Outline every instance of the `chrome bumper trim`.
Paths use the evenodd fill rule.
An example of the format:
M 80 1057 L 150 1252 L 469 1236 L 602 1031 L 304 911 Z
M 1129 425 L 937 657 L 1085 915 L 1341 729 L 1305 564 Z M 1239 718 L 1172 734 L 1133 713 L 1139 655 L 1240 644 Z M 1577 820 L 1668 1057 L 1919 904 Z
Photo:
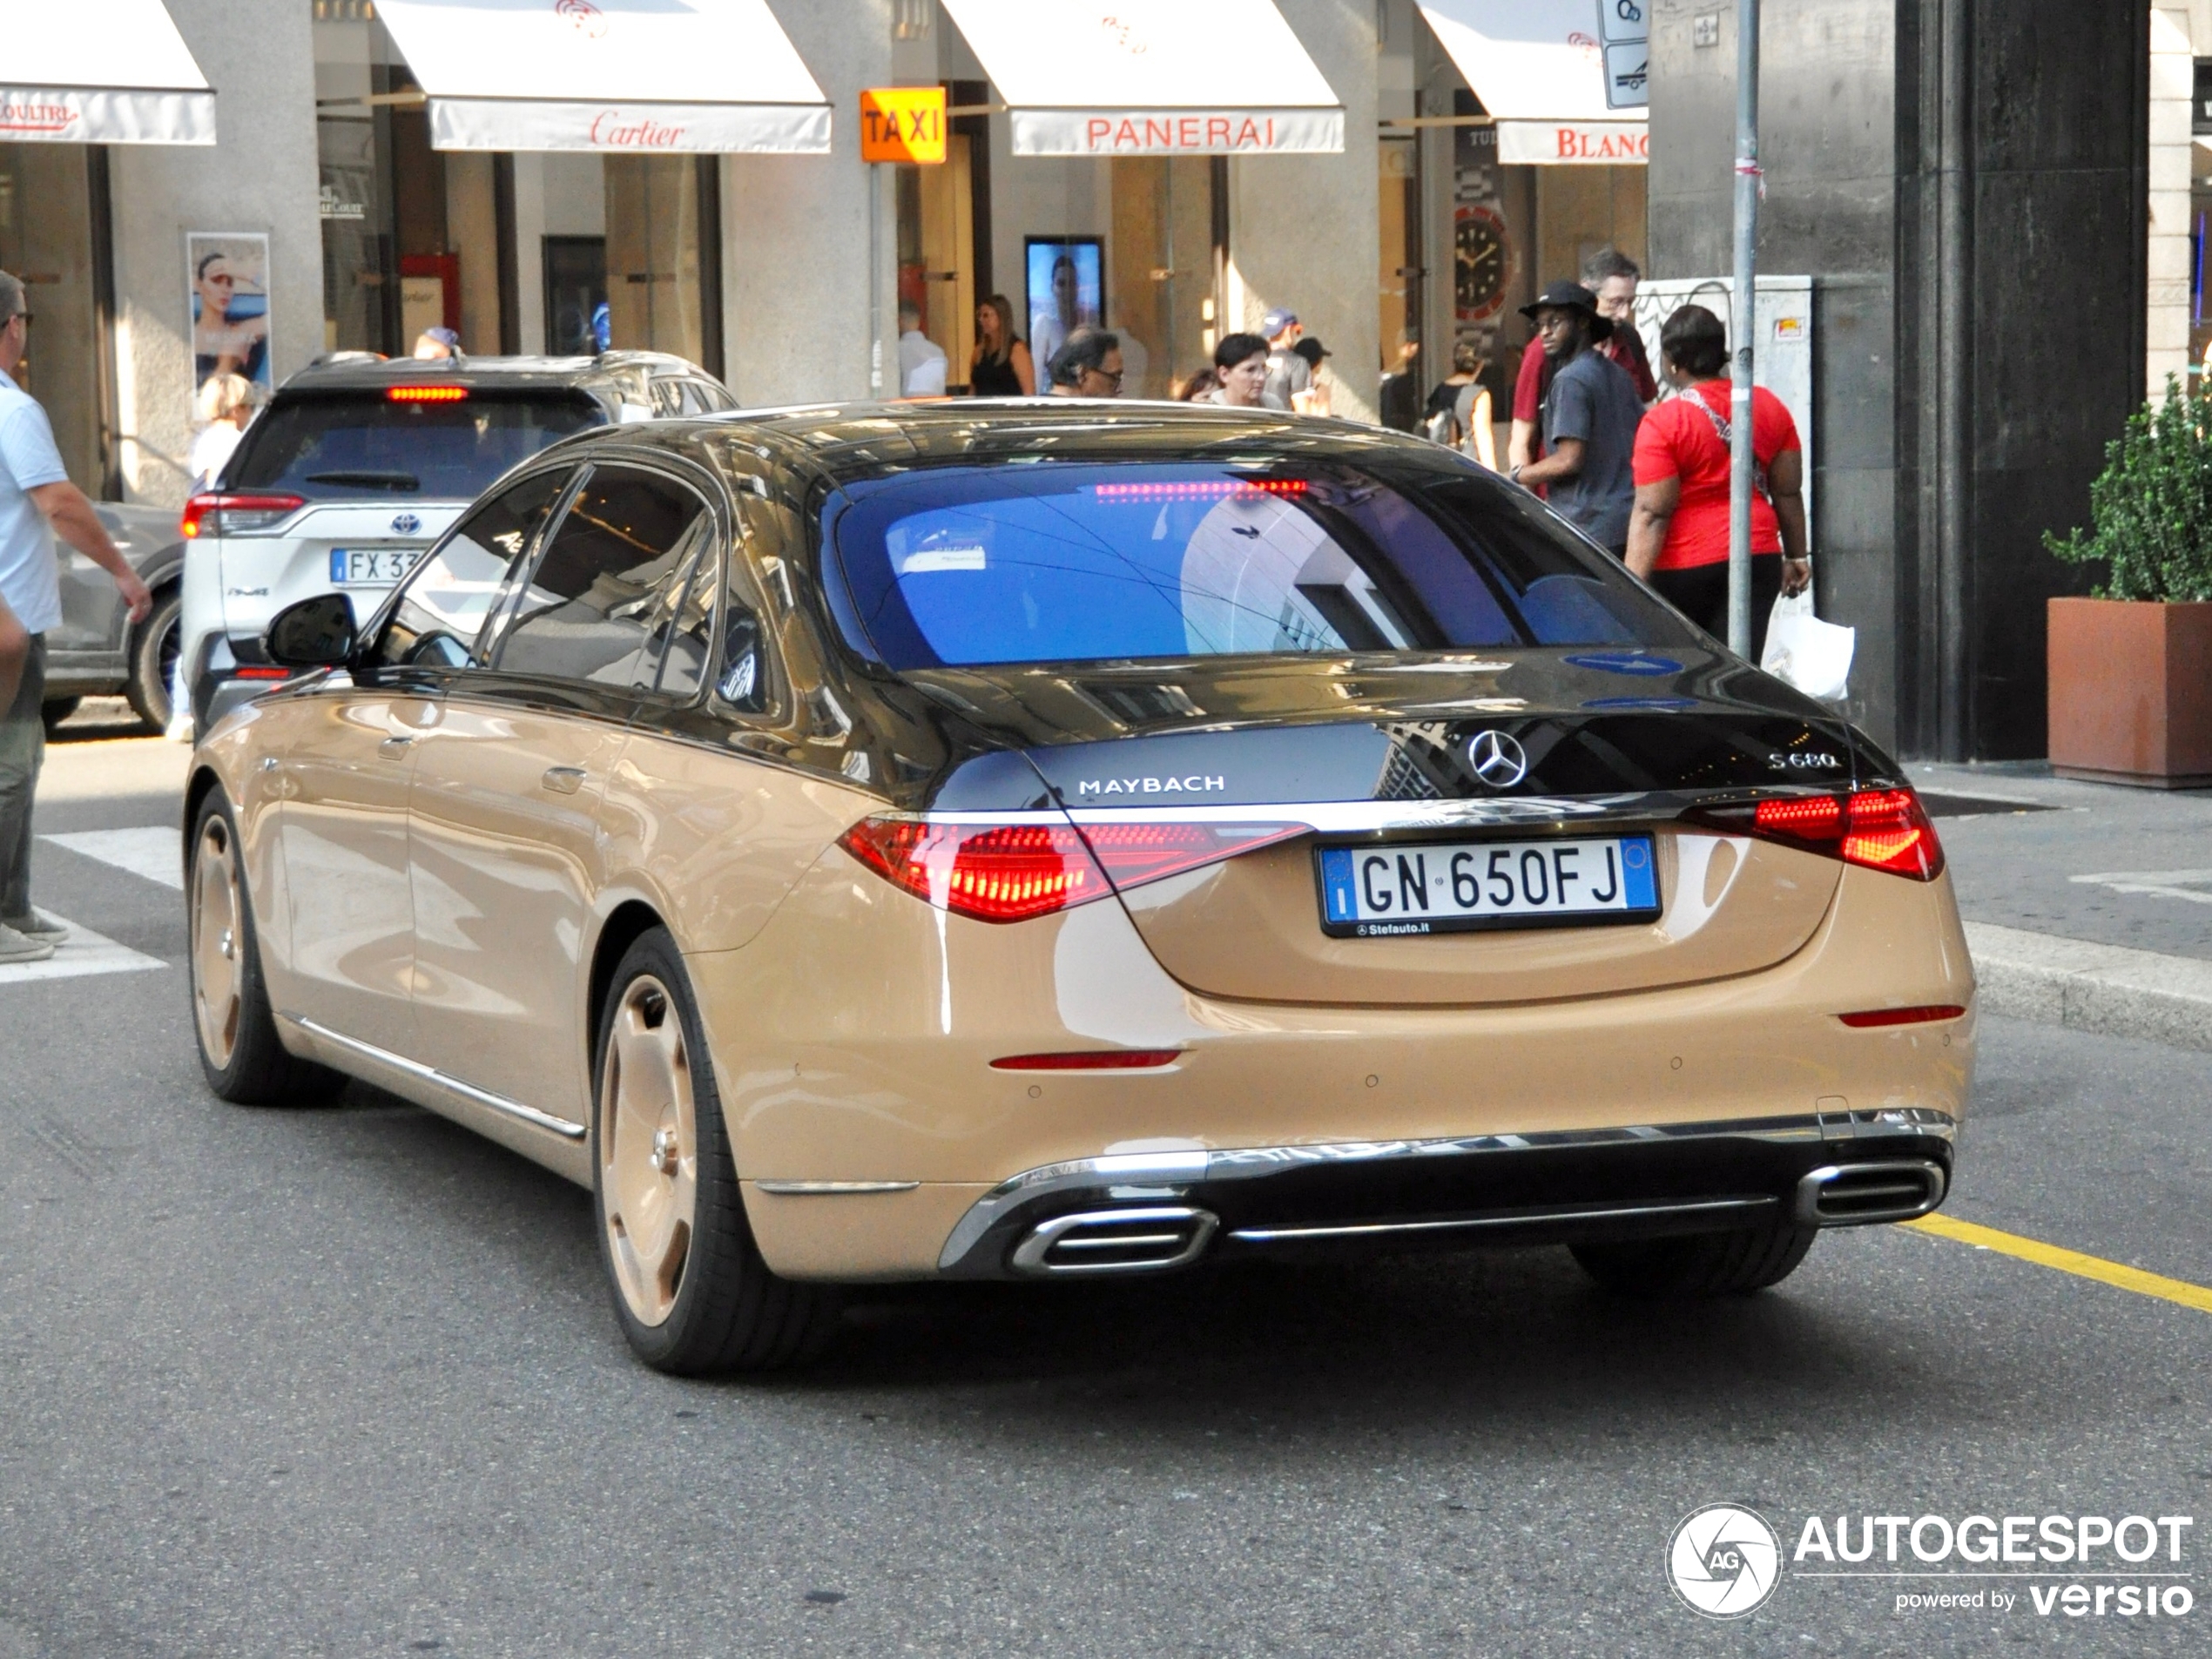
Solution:
M 1285 1243 L 1302 1240 L 1423 1234 L 1514 1227 L 1590 1220 L 1606 1220 L 1712 1214 L 1732 1215 L 1774 1208 L 1780 1202 L 1770 1195 L 1743 1197 L 1641 1204 L 1586 1205 L 1548 1211 L 1536 1211 L 1420 1221 L 1282 1226 L 1238 1229 L 1227 1235 L 1234 1240 L 1250 1243 Z
M 1302 1167 L 1404 1160 L 1722 1139 L 1802 1143 L 1890 1136 L 1925 1136 L 1951 1143 L 1959 1127 L 1952 1116 L 1929 1108 L 1893 1108 L 1838 1113 L 1438 1138 L 1105 1155 L 1044 1165 L 1012 1177 L 978 1199 L 950 1232 L 938 1259 L 941 1271 L 958 1265 L 1010 1210 L 1061 1192 L 1091 1191 L 1116 1201 L 1170 1200 L 1192 1184 L 1264 1177 Z
M 836 1196 L 900 1193 L 916 1190 L 921 1183 L 915 1180 L 863 1181 L 759 1179 L 749 1183 L 759 1191 L 777 1196 Z
M 293 1014 L 280 1016 L 321 1041 L 409 1075 L 472 1103 L 576 1142 L 582 1142 L 588 1134 L 587 1127 L 461 1081 L 430 1066 L 334 1030 Z

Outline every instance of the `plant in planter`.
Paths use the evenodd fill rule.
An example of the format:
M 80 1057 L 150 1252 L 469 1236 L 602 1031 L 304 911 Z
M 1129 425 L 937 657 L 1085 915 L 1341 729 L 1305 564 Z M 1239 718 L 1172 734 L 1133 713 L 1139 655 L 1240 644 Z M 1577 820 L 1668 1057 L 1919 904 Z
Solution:
M 2163 403 L 2138 411 L 2107 451 L 2107 465 L 2091 487 L 2091 529 L 2044 536 L 2049 552 L 2071 563 L 2104 564 L 2108 577 L 2090 597 L 2053 597 L 2048 604 L 2048 748 L 2052 768 L 2061 775 L 2162 787 L 2212 786 L 2212 388 L 2186 392 L 2170 377 Z

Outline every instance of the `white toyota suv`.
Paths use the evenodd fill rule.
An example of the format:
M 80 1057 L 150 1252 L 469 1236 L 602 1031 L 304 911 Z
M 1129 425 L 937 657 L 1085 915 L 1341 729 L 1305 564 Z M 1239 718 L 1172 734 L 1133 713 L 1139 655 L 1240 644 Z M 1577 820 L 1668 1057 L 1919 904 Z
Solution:
M 246 432 L 214 488 L 189 500 L 180 525 L 186 543 L 179 661 L 195 727 L 203 732 L 228 708 L 288 678 L 290 671 L 268 662 L 260 641 L 270 617 L 294 601 L 333 590 L 347 592 L 358 617 L 366 616 L 469 503 L 509 468 L 566 435 L 600 425 L 731 409 L 736 403 L 722 383 L 685 359 L 657 353 L 608 353 L 595 358 L 478 357 L 447 361 L 382 360 L 365 354 L 312 367 L 288 379 Z

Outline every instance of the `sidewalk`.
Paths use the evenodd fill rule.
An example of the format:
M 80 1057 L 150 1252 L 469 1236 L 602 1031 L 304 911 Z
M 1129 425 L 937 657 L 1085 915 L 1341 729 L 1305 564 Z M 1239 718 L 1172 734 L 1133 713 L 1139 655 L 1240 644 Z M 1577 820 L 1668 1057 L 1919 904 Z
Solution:
M 2053 779 L 2040 763 L 1972 765 L 1917 765 L 1908 768 L 1937 822 L 1966 925 L 1985 1012 L 2212 1051 L 2212 792 L 2165 792 Z

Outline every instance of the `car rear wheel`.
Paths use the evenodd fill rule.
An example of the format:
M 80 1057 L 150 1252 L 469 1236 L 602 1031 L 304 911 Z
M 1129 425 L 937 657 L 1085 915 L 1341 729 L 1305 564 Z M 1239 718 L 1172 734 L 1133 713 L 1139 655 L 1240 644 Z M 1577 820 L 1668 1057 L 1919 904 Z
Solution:
M 678 1375 L 770 1369 L 813 1358 L 834 1334 L 839 1310 L 834 1291 L 776 1277 L 761 1258 L 746 1223 L 710 1060 L 682 961 L 668 933 L 656 927 L 637 939 L 617 966 L 600 1021 L 592 1161 L 600 1241 L 618 1320 L 633 1350 L 651 1366 Z
M 130 675 L 125 694 L 140 718 L 158 731 L 167 731 L 172 712 L 172 685 L 181 647 L 181 594 L 172 590 L 158 597 L 148 619 L 135 631 Z
M 1707 1298 L 1751 1293 L 1780 1282 L 1797 1268 L 1817 1236 L 1816 1229 L 1783 1226 L 1622 1243 L 1572 1245 L 1572 1254 L 1587 1272 L 1604 1288 L 1621 1295 L 1652 1298 Z
M 335 1073 L 288 1054 L 279 1042 L 265 986 L 234 819 L 226 799 L 219 789 L 206 796 L 196 816 L 186 876 L 190 936 L 188 967 L 194 1026 L 204 1075 L 219 1098 L 241 1104 L 299 1103 L 332 1093 L 339 1084 Z

